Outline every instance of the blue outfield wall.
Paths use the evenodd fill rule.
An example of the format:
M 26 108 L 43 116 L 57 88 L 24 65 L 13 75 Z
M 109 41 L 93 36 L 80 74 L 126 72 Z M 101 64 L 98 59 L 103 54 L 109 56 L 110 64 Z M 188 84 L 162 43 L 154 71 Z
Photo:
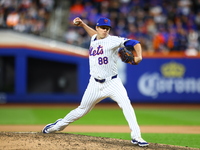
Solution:
M 71 103 L 75 103 L 80 102 L 82 95 L 84 92 L 86 88 L 89 78 L 89 65 L 88 58 L 56 53 L 42 51 L 29 48 L 0 48 L 0 56 L 14 56 L 15 60 L 15 89 L 14 93 L 5 93 L 1 91 L 0 92 L 0 103 L 54 103 L 64 103 L 62 102 Z M 27 76 L 28 58 L 36 58 L 40 59 L 53 61 L 57 62 L 68 63 L 76 64 L 78 67 L 77 66 L 78 76 L 77 78 L 78 82 L 78 92 L 74 94 L 75 93 L 37 93 L 31 94 L 27 92 Z
M 89 63 L 87 57 L 83 57 L 53 53 L 42 51 L 35 50 L 30 48 L 0 48 L 0 56 L 15 56 L 15 89 L 14 93 L 4 93 L 0 91 L 0 102 L 9 103 L 49 103 L 79 103 L 86 88 L 89 80 Z M 138 103 L 200 103 L 200 59 L 196 58 L 144 58 L 142 62 L 138 65 L 133 66 L 129 64 L 125 65 L 126 83 L 124 84 L 127 90 L 131 102 Z M 33 94 L 27 93 L 27 58 L 29 57 L 36 58 L 60 62 L 77 64 L 78 68 L 77 70 L 78 72 L 78 92 L 74 94 L 70 93 L 47 93 Z M 111 101 L 106 99 L 105 102 Z

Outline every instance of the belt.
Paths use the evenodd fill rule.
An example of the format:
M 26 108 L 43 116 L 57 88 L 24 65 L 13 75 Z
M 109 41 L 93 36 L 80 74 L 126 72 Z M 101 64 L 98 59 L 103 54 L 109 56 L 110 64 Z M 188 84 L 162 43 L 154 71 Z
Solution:
M 107 80 L 105 79 L 101 79 L 101 80 L 94 78 L 96 82 L 103 83 Z M 115 75 L 111 77 L 111 80 L 118 77 L 116 76 L 118 75 Z

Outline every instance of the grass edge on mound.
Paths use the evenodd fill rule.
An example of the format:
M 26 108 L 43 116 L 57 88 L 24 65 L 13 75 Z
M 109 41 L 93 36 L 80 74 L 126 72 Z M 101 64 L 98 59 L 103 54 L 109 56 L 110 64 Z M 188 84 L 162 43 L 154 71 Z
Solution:
M 200 148 L 200 142 L 198 139 L 200 138 L 200 134 L 181 134 L 163 133 L 143 133 L 142 135 L 143 139 L 150 143 L 154 143 L 170 145 L 186 147 L 193 148 Z M 130 135 L 129 133 L 86 133 L 76 132 L 72 134 L 77 134 L 91 136 L 105 137 L 110 138 L 120 139 L 127 140 L 131 140 Z M 191 140 L 188 140 L 189 139 Z

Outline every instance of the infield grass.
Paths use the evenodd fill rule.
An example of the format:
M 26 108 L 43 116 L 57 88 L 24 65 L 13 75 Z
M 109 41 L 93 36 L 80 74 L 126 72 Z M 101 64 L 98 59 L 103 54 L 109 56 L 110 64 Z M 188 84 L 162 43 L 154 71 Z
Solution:
M 199 118 L 200 114 L 200 110 L 196 109 L 180 109 L 176 110 L 172 109 L 135 109 L 136 116 L 139 124 L 142 125 L 200 125 L 200 120 Z M 59 118 L 62 118 L 74 108 L 0 108 L 0 124 L 46 124 L 56 120 Z M 124 117 L 121 109 L 117 108 L 94 108 L 93 110 L 83 117 L 72 124 L 95 125 L 128 125 Z
M 16 124 L 24 125 L 43 124 L 45 125 L 49 123 L 53 122 L 59 118 L 62 118 L 73 109 L 73 107 L 61 108 L 44 108 L 18 107 L 6 108 L 0 107 L 0 124 L 3 125 L 9 124 L 10 125 L 18 125 Z M 141 109 L 137 108 L 135 111 L 139 125 L 179 125 L 200 126 L 200 118 L 199 120 L 200 113 L 200 109 L 176 109 L 178 110 L 172 109 Z M 120 108 L 97 108 L 99 107 L 93 109 L 90 113 L 73 123 L 78 125 L 127 125 L 127 123 Z M 185 146 L 196 148 L 200 148 L 200 134 L 160 134 L 143 133 L 143 138 L 151 143 L 157 143 L 174 145 Z M 81 134 L 95 136 L 108 137 L 121 139 L 130 140 L 130 134 L 126 133 L 78 133 Z

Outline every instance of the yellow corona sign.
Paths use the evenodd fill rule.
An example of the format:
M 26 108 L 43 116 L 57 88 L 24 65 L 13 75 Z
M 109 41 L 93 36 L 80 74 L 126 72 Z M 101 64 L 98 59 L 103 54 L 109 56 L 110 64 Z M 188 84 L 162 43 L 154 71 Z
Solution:
M 161 72 L 164 77 L 183 77 L 185 73 L 186 69 L 185 66 L 179 63 L 173 62 L 168 62 L 170 63 L 163 64 L 161 67 Z

